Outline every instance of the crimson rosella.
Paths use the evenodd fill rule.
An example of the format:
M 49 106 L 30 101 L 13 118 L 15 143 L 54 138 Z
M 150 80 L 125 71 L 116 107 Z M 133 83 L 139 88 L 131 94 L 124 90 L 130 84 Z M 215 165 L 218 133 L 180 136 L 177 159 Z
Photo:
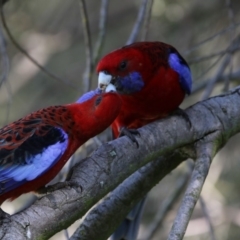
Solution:
M 185 96 L 191 93 L 192 79 L 190 70 L 187 63 L 175 48 L 170 45 L 160 42 L 137 42 L 114 51 L 108 54 L 100 60 L 97 67 L 99 86 L 102 89 L 109 85 L 113 84 L 121 96 L 122 104 L 121 110 L 118 116 L 112 124 L 113 137 L 116 138 L 120 135 L 127 135 L 134 141 L 136 141 L 133 133 L 137 133 L 136 129 L 145 125 L 151 122 L 169 115 L 174 111 L 180 109 L 178 108 Z M 122 232 L 123 226 L 113 239 L 124 239 L 135 240 L 137 232 L 132 233 Z M 186 114 L 182 113 L 183 117 L 187 118 Z M 137 231 L 137 227 L 132 227 Z
M 121 101 L 118 94 L 112 92 L 102 93 L 95 90 L 85 94 L 75 103 L 65 105 L 48 107 L 32 113 L 0 129 L 0 205 L 7 199 L 14 199 L 24 193 L 37 190 L 42 187 L 54 178 L 74 152 L 84 143 L 89 139 L 100 133 L 110 125 L 119 113 L 121 105 Z

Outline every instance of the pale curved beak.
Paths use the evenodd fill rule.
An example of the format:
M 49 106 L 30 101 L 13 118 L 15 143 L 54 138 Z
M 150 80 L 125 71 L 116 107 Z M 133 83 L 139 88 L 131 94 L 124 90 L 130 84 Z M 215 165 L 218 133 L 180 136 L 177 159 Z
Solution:
M 117 91 L 115 86 L 114 85 L 110 83 L 105 89 L 105 92 L 116 92 Z
M 110 83 L 112 79 L 112 75 L 108 74 L 104 73 L 106 72 L 101 71 L 100 73 L 99 71 L 98 82 L 98 88 L 104 91 Z

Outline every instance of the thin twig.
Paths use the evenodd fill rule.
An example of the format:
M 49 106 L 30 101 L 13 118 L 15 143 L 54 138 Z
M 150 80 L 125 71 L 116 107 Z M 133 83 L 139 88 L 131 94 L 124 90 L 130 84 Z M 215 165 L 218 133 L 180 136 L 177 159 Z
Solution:
M 213 78 L 210 78 L 206 79 L 207 80 L 197 82 L 193 87 L 192 94 L 204 89 L 208 83 L 212 81 Z M 217 79 L 216 83 L 218 82 L 225 81 L 223 80 L 227 78 L 227 77 L 231 80 L 236 80 L 240 79 L 240 70 L 237 71 L 230 74 L 227 74 L 219 76 L 218 81 Z
M 212 80 L 213 81 L 209 82 L 203 94 L 201 99 L 203 100 L 208 98 L 211 94 L 214 88 L 215 84 L 222 75 L 224 72 L 226 68 L 230 62 L 231 58 L 230 54 L 227 54 L 219 68 L 215 76 Z
M 52 73 L 35 60 L 26 50 L 22 48 L 18 42 L 16 41 L 7 25 L 4 14 L 3 9 L 1 6 L 0 13 L 0 14 L 2 22 L 4 29 L 6 32 L 8 36 L 8 37 L 14 46 L 24 55 L 36 66 L 43 72 L 48 76 L 54 79 L 62 82 L 66 84 L 70 84 L 65 80 L 64 80 Z
M 235 26 L 234 13 L 231 0 L 226 0 L 226 5 L 228 9 L 228 15 L 229 21 L 229 25 L 233 27 Z M 226 77 L 224 86 L 223 91 L 227 91 L 229 88 L 229 84 L 230 80 L 231 79 L 227 78 Z M 235 28 L 233 28 L 233 29 L 230 33 L 230 41 L 233 42 L 235 33 Z M 229 64 L 229 73 L 231 73 L 233 69 L 233 66 L 232 57 Z M 230 56 L 232 56 L 233 52 L 230 52 Z
M 221 36 L 221 35 L 226 33 L 227 32 L 232 30 L 235 29 L 240 26 L 240 22 L 237 23 L 233 26 L 228 27 L 222 30 L 206 39 L 202 41 L 190 49 L 188 49 L 188 50 L 184 52 L 184 56 L 188 55 L 192 52 L 196 50 L 203 45 L 208 42 L 216 38 L 217 37 Z
M 238 42 L 239 41 L 238 38 L 240 37 L 236 37 L 235 40 L 232 41 L 229 47 L 225 50 L 221 51 L 217 53 L 202 57 L 195 59 L 189 61 L 189 64 L 194 63 L 200 62 L 201 61 L 210 59 L 212 57 L 216 57 L 218 56 L 217 60 L 214 61 L 205 71 L 201 73 L 201 75 L 195 78 L 195 82 L 196 81 L 201 78 L 213 68 L 222 58 L 226 53 L 231 56 L 231 55 L 240 50 L 240 48 Z M 225 70 L 225 67 L 224 69 L 220 68 L 220 70 Z M 231 59 L 232 58 L 228 59 L 231 60 Z M 227 66 L 228 65 L 224 66 L 227 67 Z M 217 76 L 220 77 L 220 76 L 221 75 Z M 224 72 L 220 73 L 221 74 Z
M 188 60 L 188 63 L 189 65 L 198 63 L 204 61 L 205 61 L 218 56 L 222 56 L 226 54 L 226 53 L 233 52 L 235 53 L 236 52 L 240 50 L 240 47 L 238 46 L 235 47 L 231 49 L 231 50 L 227 48 L 227 49 L 214 53 L 213 53 L 209 55 L 204 56 L 195 58 L 193 59 Z
M 183 175 L 177 182 L 176 187 L 175 185 L 174 190 L 168 198 L 163 202 L 161 207 L 158 211 L 155 217 L 150 226 L 148 226 L 148 233 L 146 237 L 143 239 L 150 240 L 154 237 L 154 236 L 159 228 L 162 224 L 167 214 L 172 207 L 179 198 L 180 195 L 183 190 L 186 186 L 187 183 L 189 179 L 190 171 L 189 171 Z
M 211 94 L 215 85 L 215 84 L 220 77 L 221 77 L 229 63 L 230 63 L 232 56 L 232 54 L 228 53 L 225 58 L 221 65 L 220 65 L 217 73 L 214 78 L 213 78 L 211 82 L 209 82 L 203 94 L 202 99 L 204 99 L 208 98 Z M 240 36 L 237 36 L 233 41 L 229 47 L 230 53 L 232 48 L 239 45 L 240 40 Z
M 11 98 L 12 95 L 10 89 L 9 82 L 7 82 L 10 66 L 9 61 L 9 57 L 7 51 L 6 41 L 3 33 L 1 27 L 0 30 L 0 44 L 1 62 L 1 70 L 0 85 L 0 89 L 4 83 L 4 85 L 5 85 L 9 101 L 7 103 L 7 107 L 5 116 L 6 116 L 5 120 L 4 125 L 7 124 L 10 112 Z
M 149 28 L 151 17 L 152 8 L 153 4 L 153 0 L 149 0 L 147 8 L 147 13 L 146 11 L 144 25 L 142 34 L 141 41 L 146 41 L 148 32 L 149 30 Z
M 235 25 L 235 21 L 234 12 L 231 0 L 226 0 L 226 6 L 228 9 L 228 16 L 230 23 L 230 27 L 234 27 Z
M 84 90 L 85 91 L 89 91 L 91 87 L 92 72 L 93 66 L 92 47 L 90 31 L 88 14 L 87 13 L 86 4 L 84 0 L 79 0 L 80 9 L 83 31 L 85 46 L 86 62 L 86 66 L 83 78 Z
M 218 56 L 218 58 L 211 64 L 209 65 L 211 66 L 207 66 L 209 67 L 202 72 L 201 73 L 200 75 L 195 78 L 195 81 L 197 81 L 202 78 L 204 77 L 202 76 L 204 76 L 213 68 L 218 64 L 223 57 L 225 55 L 222 55 Z
M 204 200 L 202 196 L 201 195 L 199 199 L 200 205 L 204 215 L 209 227 L 210 236 L 211 240 L 216 240 L 216 238 L 213 225 L 210 217 L 208 213 L 208 211 Z
M 136 41 L 138 34 L 140 30 L 141 29 L 145 14 L 147 6 L 148 0 L 142 0 L 141 6 L 140 6 L 137 18 L 133 28 L 129 37 L 126 43 L 126 45 L 128 45 Z
M 6 104 L 6 108 L 5 121 L 3 122 L 3 126 L 9 123 L 10 110 L 12 102 L 12 96 L 13 96 L 10 85 L 8 81 L 7 81 L 5 82 L 4 82 L 7 94 L 7 96 L 8 100 Z
M 181 205 L 179 209 L 170 233 L 167 240 L 182 240 L 185 233 L 193 211 L 196 204 L 199 198 L 201 191 L 209 170 L 213 156 L 216 154 L 213 142 L 212 144 L 213 139 L 205 138 L 206 144 L 202 143 L 198 145 L 197 152 L 198 157 L 195 164 L 189 184 L 182 201 Z
M 6 80 L 7 80 L 9 72 L 9 58 L 6 47 L 6 43 L 1 27 L 0 30 L 0 51 L 2 60 L 1 63 L 1 70 L 0 85 L 0 89 L 2 85 Z
M 101 3 L 100 13 L 99 22 L 99 31 L 98 38 L 95 45 L 94 52 L 94 66 L 96 65 L 99 59 L 100 54 L 103 46 L 103 42 L 106 32 L 107 15 L 108 11 L 109 0 L 102 0 Z

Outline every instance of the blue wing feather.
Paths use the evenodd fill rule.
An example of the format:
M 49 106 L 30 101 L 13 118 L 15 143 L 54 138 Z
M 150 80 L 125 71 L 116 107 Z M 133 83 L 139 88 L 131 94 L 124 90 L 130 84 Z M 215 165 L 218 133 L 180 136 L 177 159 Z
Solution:
M 19 186 L 40 176 L 47 171 L 57 162 L 67 149 L 68 143 L 68 136 L 62 129 L 54 127 L 49 125 L 47 131 L 44 136 L 40 136 L 35 133 L 30 137 L 24 141 L 21 145 L 14 149 L 10 150 L 0 149 L 0 155 L 8 157 L 9 161 L 1 158 L 0 167 L 0 194 L 10 191 Z
M 169 58 L 168 60 L 170 67 L 178 73 L 180 77 L 180 84 L 182 88 L 188 95 L 191 93 L 192 83 L 192 79 L 190 70 L 185 60 L 176 52 L 173 52 L 169 54 Z

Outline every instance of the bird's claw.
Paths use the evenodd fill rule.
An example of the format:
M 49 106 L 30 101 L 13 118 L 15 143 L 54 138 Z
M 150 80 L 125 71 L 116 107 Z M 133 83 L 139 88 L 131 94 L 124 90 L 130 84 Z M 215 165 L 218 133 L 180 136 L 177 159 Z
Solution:
M 46 186 L 42 187 L 37 190 L 37 193 L 41 195 L 46 195 L 55 191 L 58 190 L 62 189 L 66 187 L 77 187 L 75 186 L 79 187 L 79 185 L 77 183 L 73 182 L 65 181 L 67 182 L 59 182 L 53 185 Z
M 140 134 L 138 130 L 136 129 L 129 129 L 125 127 L 122 127 L 120 130 L 120 132 L 119 137 L 123 136 L 127 136 L 132 142 L 136 143 L 138 149 L 139 145 L 139 144 L 137 140 L 136 139 L 135 135 L 141 136 L 140 135 Z
M 185 119 L 191 129 L 192 125 L 192 124 L 188 115 L 183 109 L 179 108 L 177 108 L 174 112 L 174 114 L 178 115 Z

